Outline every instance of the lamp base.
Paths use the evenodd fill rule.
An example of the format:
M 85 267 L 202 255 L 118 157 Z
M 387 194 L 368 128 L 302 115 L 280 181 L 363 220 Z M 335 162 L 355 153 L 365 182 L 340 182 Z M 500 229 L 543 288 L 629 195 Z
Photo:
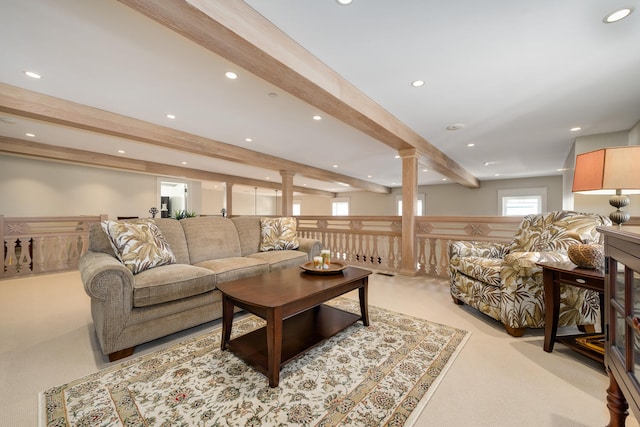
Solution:
M 609 216 L 613 223 L 617 224 L 620 226 L 625 222 L 629 221 L 630 217 L 629 213 L 621 211 L 620 208 L 629 205 L 630 201 L 629 197 L 621 194 L 621 190 L 616 190 L 616 195 L 612 196 L 609 201 L 610 205 L 618 209 L 612 213 L 611 212 Z

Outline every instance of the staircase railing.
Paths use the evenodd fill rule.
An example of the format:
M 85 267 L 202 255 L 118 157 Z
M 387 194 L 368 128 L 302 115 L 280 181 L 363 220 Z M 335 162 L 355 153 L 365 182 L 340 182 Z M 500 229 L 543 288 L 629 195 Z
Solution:
M 0 214 L 0 231 L 3 243 L 3 267 L 0 271 L 0 279 L 35 274 L 48 273 L 76 269 L 80 257 L 88 248 L 88 235 L 90 225 L 107 218 L 107 216 L 49 217 L 5 217 Z
M 11 218 L 0 215 L 0 227 L 3 243 L 3 267 L 0 271 L 0 279 L 26 275 L 48 273 L 76 269 L 80 256 L 88 249 L 88 232 L 91 224 L 107 219 L 107 215 L 69 217 Z M 298 221 L 299 236 L 319 239 L 324 247 L 331 250 L 333 258 L 355 265 L 377 269 L 382 272 L 399 273 L 402 262 L 402 218 L 398 216 L 299 216 Z M 475 240 L 509 242 L 522 217 L 437 217 L 421 216 L 415 218 L 415 271 L 417 275 L 447 277 L 448 262 L 447 253 L 448 242 L 454 240 Z
M 345 217 L 323 216 L 300 216 L 298 220 L 298 231 L 302 237 L 314 238 L 322 241 L 324 247 L 331 250 L 332 257 L 353 264 L 389 272 L 399 272 L 401 265 L 402 249 L 401 216 L 351 216 Z M 458 240 L 473 240 L 507 242 L 511 240 L 522 217 L 467 217 L 422 216 L 416 217 L 415 254 L 416 274 L 440 277 L 448 277 L 448 263 L 447 250 L 448 242 Z

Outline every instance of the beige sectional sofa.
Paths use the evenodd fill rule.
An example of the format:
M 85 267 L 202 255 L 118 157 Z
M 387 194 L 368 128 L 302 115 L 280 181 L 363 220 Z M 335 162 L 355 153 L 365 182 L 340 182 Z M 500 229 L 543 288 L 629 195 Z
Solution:
M 179 220 L 171 219 L 157 219 L 153 220 L 172 252 L 175 262 L 147 269 L 135 274 L 118 259 L 108 236 L 99 223 L 90 228 L 89 249 L 80 259 L 79 268 L 85 290 L 91 299 L 91 309 L 94 325 L 102 351 L 112 361 L 133 354 L 134 346 L 222 317 L 221 293 L 216 289 L 216 284 L 284 268 L 299 266 L 320 253 L 321 243 L 315 240 L 298 238 L 300 244 L 298 250 L 283 250 L 261 251 L 261 222 L 259 217 L 237 217 L 232 219 L 220 217 L 196 217 Z

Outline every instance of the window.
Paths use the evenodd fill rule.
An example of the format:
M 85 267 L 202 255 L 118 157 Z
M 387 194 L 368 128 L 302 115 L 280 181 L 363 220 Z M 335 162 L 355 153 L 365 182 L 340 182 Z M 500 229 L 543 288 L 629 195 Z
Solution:
M 349 216 L 349 198 L 333 198 L 332 201 L 332 216 Z
M 546 211 L 546 188 L 525 188 L 519 189 L 498 190 L 499 210 L 502 216 L 522 216 L 530 214 L 538 214 Z
M 424 215 L 424 208 L 425 194 L 419 194 L 417 198 L 416 209 L 416 216 L 420 216 Z M 397 214 L 398 216 L 402 216 L 402 199 L 401 195 L 396 197 L 397 210 Z
M 292 215 L 295 216 L 300 216 L 301 214 L 301 204 L 300 200 L 294 200 L 292 206 Z

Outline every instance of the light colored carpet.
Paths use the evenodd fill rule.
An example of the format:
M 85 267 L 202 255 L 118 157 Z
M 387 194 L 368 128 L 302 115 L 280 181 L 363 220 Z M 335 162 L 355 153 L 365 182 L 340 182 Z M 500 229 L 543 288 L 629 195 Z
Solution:
M 229 352 L 220 350 L 220 329 L 206 333 L 164 350 L 160 350 L 46 391 L 40 395 L 40 425 L 158 426 L 173 425 L 277 426 L 298 425 L 345 426 L 411 426 L 467 339 L 468 332 L 375 307 L 369 307 L 371 324 L 368 328 L 358 322 L 282 367 L 279 388 L 270 388 L 266 378 Z M 264 326 L 264 321 L 254 316 L 248 316 L 234 323 L 232 338 Z M 340 298 L 327 304 L 358 314 L 359 302 Z
M 442 380 L 418 419 L 415 426 L 492 427 L 500 426 L 565 427 L 602 426 L 608 424 L 609 417 L 605 401 L 609 383 L 602 366 L 557 343 L 551 354 L 543 351 L 543 330 L 528 330 L 522 338 L 510 337 L 499 323 L 466 306 L 452 304 L 447 281 L 421 277 L 387 276 L 372 274 L 369 283 L 369 304 L 469 331 L 471 335 L 463 350 Z M 90 301 L 83 290 L 78 271 L 0 281 L 0 427 L 21 427 L 37 425 L 38 392 L 113 366 L 100 352 L 90 314 Z M 160 350 L 219 327 L 219 322 L 213 322 L 139 346 L 129 360 Z M 576 328 L 558 330 L 559 335 L 577 333 Z M 627 420 L 627 427 L 638 427 L 636 419 L 630 416 Z M 347 297 L 357 300 L 356 292 Z

